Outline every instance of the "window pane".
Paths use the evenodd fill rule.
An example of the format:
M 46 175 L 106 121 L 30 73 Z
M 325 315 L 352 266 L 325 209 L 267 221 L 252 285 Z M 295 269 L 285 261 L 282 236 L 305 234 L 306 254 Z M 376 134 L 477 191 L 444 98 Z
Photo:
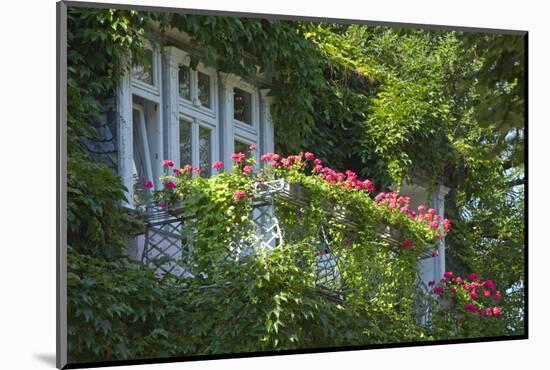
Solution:
M 144 147 L 143 135 L 147 134 L 141 131 L 143 127 L 139 110 L 133 109 L 133 154 L 132 158 L 133 158 L 132 168 L 134 197 L 133 200 L 136 205 L 144 204 L 150 191 L 144 185 L 146 181 L 152 181 L 153 179 L 148 175 L 147 164 L 148 158 L 145 157 L 149 155 L 148 148 Z
M 234 118 L 240 121 L 252 125 L 252 95 L 249 93 L 235 87 L 234 92 Z
M 192 165 L 191 150 L 191 122 L 181 119 L 180 122 L 180 166 L 182 169 L 185 165 L 190 164 Z
M 248 155 L 249 153 L 249 144 L 236 140 L 234 142 L 234 153 L 243 153 Z
M 211 107 L 210 96 L 210 76 L 206 74 L 199 72 L 198 73 L 198 94 L 199 102 L 200 100 L 202 106 L 208 107 L 210 108 Z
M 190 68 L 183 65 L 179 67 L 178 79 L 179 77 L 179 95 L 183 98 L 189 100 L 191 99 L 191 79 Z
M 211 174 L 211 130 L 203 127 L 199 127 L 199 159 L 201 171 L 201 176 L 205 177 L 209 177 Z
M 133 63 L 132 74 L 132 78 L 137 79 L 145 83 L 152 85 L 154 84 L 153 77 L 153 52 L 150 50 L 145 50 L 145 57 L 146 57 L 144 65 L 140 64 L 135 61 Z

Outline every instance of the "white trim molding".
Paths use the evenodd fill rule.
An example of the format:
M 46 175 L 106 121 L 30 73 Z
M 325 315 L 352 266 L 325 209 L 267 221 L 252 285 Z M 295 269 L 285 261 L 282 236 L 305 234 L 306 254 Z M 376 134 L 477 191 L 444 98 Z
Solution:
M 129 207 L 133 207 L 133 180 L 132 176 L 133 170 L 133 133 L 132 110 L 132 99 L 131 78 L 128 72 L 121 77 L 117 86 L 117 105 L 116 103 L 118 121 L 117 128 L 117 143 L 118 147 L 117 154 L 117 170 L 123 184 L 127 190 L 125 194 Z

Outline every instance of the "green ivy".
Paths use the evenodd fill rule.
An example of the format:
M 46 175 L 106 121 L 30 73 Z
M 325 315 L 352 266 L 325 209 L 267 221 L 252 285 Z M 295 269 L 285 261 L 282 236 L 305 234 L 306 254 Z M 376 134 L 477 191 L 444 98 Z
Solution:
M 68 268 L 69 358 L 71 362 L 164 357 L 197 354 L 226 353 L 426 340 L 443 338 L 522 331 L 523 273 L 518 255 L 522 255 L 522 204 L 509 200 L 504 158 L 488 159 L 493 149 L 503 144 L 491 135 L 492 128 L 479 129 L 471 108 L 478 97 L 470 84 L 484 60 L 462 53 L 461 34 L 432 31 L 396 31 L 370 26 L 347 26 L 275 20 L 149 13 L 122 10 L 68 7 L 68 217 L 69 261 Z M 487 328 L 474 321 L 459 330 L 446 330 L 445 320 L 435 321 L 437 330 L 428 330 L 416 322 L 414 281 L 418 251 L 404 251 L 375 238 L 378 221 L 397 227 L 420 248 L 434 238 L 425 229 L 407 221 L 403 216 L 377 207 L 369 197 L 329 187 L 301 173 L 277 174 L 302 187 L 310 202 L 300 213 L 290 206 L 280 208 L 282 223 L 290 236 L 284 248 L 253 258 L 221 262 L 232 236 L 249 232 L 250 202 L 235 203 L 232 190 L 251 191 L 251 179 L 238 175 L 223 174 L 210 180 L 196 178 L 179 189 L 183 208 L 200 215 L 195 272 L 207 271 L 211 288 L 203 290 L 204 280 L 159 279 L 152 269 L 122 258 L 127 237 L 140 230 L 140 224 L 123 210 L 124 188 L 113 171 L 95 161 L 81 144 L 81 137 L 96 138 L 94 126 L 106 112 L 113 112 L 118 77 L 131 66 L 128 54 L 143 62 L 146 39 L 158 46 L 165 44 L 164 35 L 169 26 L 188 33 L 198 51 L 192 59 L 248 78 L 260 87 L 268 86 L 276 100 L 272 110 L 279 150 L 285 153 L 309 148 L 334 167 L 349 168 L 376 180 L 379 189 L 407 178 L 413 173 L 427 173 L 432 179 L 443 174 L 456 189 L 449 208 L 458 228 L 448 241 L 468 266 L 486 270 L 482 274 L 503 282 L 504 287 L 514 286 L 505 327 Z M 316 227 L 323 222 L 331 227 L 333 240 L 343 243 L 348 237 L 344 228 L 326 213 L 327 200 L 351 210 L 362 228 L 343 252 L 350 262 L 343 275 L 353 288 L 342 303 L 333 302 L 318 294 L 313 266 Z M 462 223 L 458 221 L 467 211 L 473 214 Z M 160 22 L 156 31 L 150 28 L 151 20 Z M 443 164 L 460 170 L 449 171 Z

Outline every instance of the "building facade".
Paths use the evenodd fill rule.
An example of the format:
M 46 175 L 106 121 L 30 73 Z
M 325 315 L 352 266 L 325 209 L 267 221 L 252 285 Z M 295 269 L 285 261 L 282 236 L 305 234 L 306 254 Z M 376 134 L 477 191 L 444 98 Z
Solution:
M 188 164 L 201 169 L 201 176 L 210 176 L 213 162 L 220 161 L 231 164 L 231 154 L 235 152 L 246 152 L 249 145 L 256 144 L 257 163 L 261 154 L 274 151 L 275 137 L 270 111 L 272 99 L 269 95 L 269 84 L 260 78 L 252 80 L 207 67 L 199 61 L 196 67 L 191 66 L 192 57 L 201 54 L 190 46 L 190 38 L 181 32 L 169 31 L 167 35 L 168 44 L 162 50 L 151 48 L 147 50 L 148 63 L 144 65 L 134 65 L 131 71 L 123 76 L 119 85 L 116 98 L 116 118 L 110 134 L 115 132 L 116 170 L 128 192 L 128 207 L 133 208 L 140 202 L 137 195 L 144 181 L 152 181 L 155 189 L 161 189 L 162 159 L 173 159 L 176 169 Z M 428 202 L 439 214 L 444 215 L 444 198 L 449 189 L 440 184 L 430 193 L 426 187 L 418 184 L 401 188 L 401 195 L 412 197 L 411 207 Z M 438 281 L 445 271 L 445 244 L 444 239 L 439 242 L 438 254 L 419 261 L 419 282 L 426 290 L 430 280 Z M 133 253 L 137 259 L 142 255 L 146 238 L 142 236 L 137 238 Z M 175 252 L 182 249 L 181 243 L 172 245 Z

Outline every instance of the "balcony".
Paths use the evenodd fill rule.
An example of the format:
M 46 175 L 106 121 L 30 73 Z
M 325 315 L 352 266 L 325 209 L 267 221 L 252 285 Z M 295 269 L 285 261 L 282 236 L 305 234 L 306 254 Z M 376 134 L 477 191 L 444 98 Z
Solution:
M 302 186 L 290 183 L 284 179 L 276 179 L 271 181 L 255 182 L 253 186 L 253 198 L 250 216 L 252 231 L 247 239 L 243 235 L 235 234 L 227 243 L 227 253 L 224 257 L 225 260 L 239 261 L 261 253 L 268 253 L 277 248 L 285 248 L 286 243 L 295 241 L 301 237 L 296 231 L 296 225 L 283 225 L 279 216 L 289 212 L 301 215 L 310 202 Z M 138 238 L 136 255 L 144 264 L 154 267 L 159 275 L 171 275 L 187 278 L 194 278 L 197 273 L 193 266 L 196 254 L 192 241 L 197 219 L 195 215 L 190 215 L 181 207 L 162 208 L 148 204 L 142 208 L 141 216 L 146 226 L 144 234 Z M 345 245 L 334 241 L 335 227 L 348 241 L 355 238 L 359 228 L 354 220 L 352 211 L 333 202 L 327 201 L 321 205 L 322 211 L 326 216 L 325 221 L 318 224 L 315 241 L 311 243 L 315 250 L 314 257 L 315 285 L 320 293 L 335 301 L 342 301 L 354 288 L 349 285 L 344 272 L 348 266 Z M 377 242 L 389 249 L 390 258 L 396 258 L 402 248 L 400 231 L 394 227 L 378 221 L 371 227 L 376 228 Z M 371 267 L 365 270 L 371 280 L 386 278 Z M 427 288 L 418 276 L 416 282 L 419 293 Z M 427 247 L 417 258 L 422 259 L 432 256 Z M 305 262 L 297 259 L 297 265 Z M 425 314 L 423 307 L 421 315 Z

